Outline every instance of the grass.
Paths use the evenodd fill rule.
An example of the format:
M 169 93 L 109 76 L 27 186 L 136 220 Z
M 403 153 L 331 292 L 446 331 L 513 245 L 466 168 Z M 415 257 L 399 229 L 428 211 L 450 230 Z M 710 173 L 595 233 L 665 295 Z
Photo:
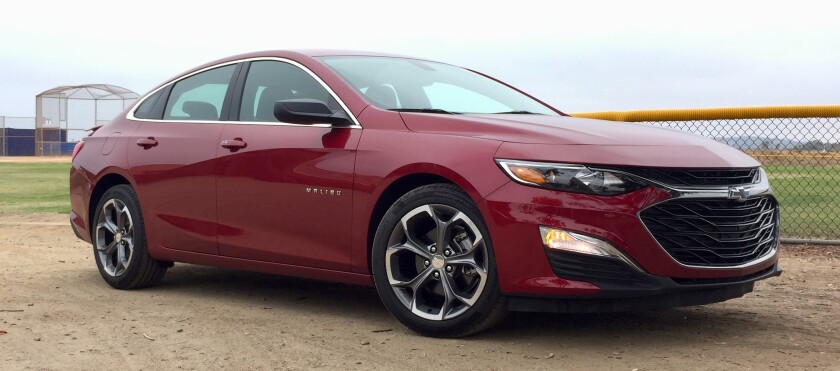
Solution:
M 774 165 L 765 167 L 772 186 L 781 206 L 782 212 L 782 234 L 786 237 L 830 239 L 840 239 L 840 181 L 840 166 L 800 165 Z
M 774 165 L 765 167 L 782 208 L 783 236 L 790 237 L 840 239 L 840 170 L 840 166 L 798 165 Z M 15 214 L 43 212 L 54 213 L 69 213 L 68 179 L 69 163 L 0 163 L 0 213 Z
M 69 200 L 69 163 L 14 163 L 0 162 L 0 214 L 46 213 L 69 213 L 70 209 Z

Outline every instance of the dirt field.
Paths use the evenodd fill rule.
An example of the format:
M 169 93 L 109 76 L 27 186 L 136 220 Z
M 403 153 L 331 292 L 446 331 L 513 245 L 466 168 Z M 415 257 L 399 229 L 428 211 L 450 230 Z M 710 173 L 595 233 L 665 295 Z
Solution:
M 179 264 L 170 271 L 160 287 L 131 292 L 113 290 L 100 279 L 89 246 L 76 240 L 62 215 L 49 214 L 21 216 L 0 215 L 0 369 L 300 369 L 431 369 L 440 367 L 490 369 L 606 369 L 613 370 L 688 369 L 695 370 L 840 369 L 840 274 L 837 247 L 786 247 L 783 252 L 784 276 L 759 283 L 754 294 L 722 304 L 654 312 L 592 315 L 512 314 L 500 328 L 467 339 L 441 340 L 420 337 L 406 330 L 385 311 L 373 289 Z

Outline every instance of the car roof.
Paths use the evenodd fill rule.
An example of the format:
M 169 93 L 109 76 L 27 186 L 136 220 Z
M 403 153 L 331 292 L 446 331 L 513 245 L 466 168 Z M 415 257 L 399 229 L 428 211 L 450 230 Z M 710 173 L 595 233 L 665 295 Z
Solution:
M 427 59 L 401 55 L 376 52 L 351 50 L 329 49 L 290 49 L 288 50 L 266 50 L 234 55 L 208 62 L 174 76 L 162 83 L 157 87 L 165 85 L 178 78 L 190 73 L 220 64 L 244 59 L 269 57 L 286 58 L 302 62 L 301 59 L 314 59 L 318 57 L 335 56 L 361 56 L 384 57 L 402 58 L 434 62 Z
M 313 58 L 331 56 L 363 56 L 386 57 L 406 58 L 408 59 L 427 60 L 427 59 L 410 56 L 388 53 L 353 50 L 329 49 L 289 49 L 287 50 L 267 50 L 252 52 L 226 57 L 210 63 L 217 63 L 225 61 L 250 58 L 263 57 L 285 57 L 304 56 Z
M 288 51 L 300 53 L 312 57 L 337 56 L 367 56 L 390 57 L 395 57 L 415 59 L 419 59 L 419 58 L 408 56 L 389 53 L 385 53 L 368 51 L 353 50 L 331 49 L 297 49 Z

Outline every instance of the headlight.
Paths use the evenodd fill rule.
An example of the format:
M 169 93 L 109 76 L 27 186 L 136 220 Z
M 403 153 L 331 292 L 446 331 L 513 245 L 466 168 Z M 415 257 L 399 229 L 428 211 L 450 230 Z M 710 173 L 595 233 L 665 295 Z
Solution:
M 545 163 L 510 160 L 497 160 L 497 162 L 514 181 L 523 184 L 561 191 L 601 195 L 616 195 L 631 192 L 645 187 L 624 174 L 591 169 L 585 166 L 579 165 Z

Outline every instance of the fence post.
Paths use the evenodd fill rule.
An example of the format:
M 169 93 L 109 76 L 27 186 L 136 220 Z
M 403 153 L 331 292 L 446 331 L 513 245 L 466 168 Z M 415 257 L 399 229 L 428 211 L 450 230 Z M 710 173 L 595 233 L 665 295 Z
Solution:
M 6 150 L 7 145 L 6 140 L 5 118 L 4 116 L 0 116 L 0 156 L 6 156 L 7 151 Z

